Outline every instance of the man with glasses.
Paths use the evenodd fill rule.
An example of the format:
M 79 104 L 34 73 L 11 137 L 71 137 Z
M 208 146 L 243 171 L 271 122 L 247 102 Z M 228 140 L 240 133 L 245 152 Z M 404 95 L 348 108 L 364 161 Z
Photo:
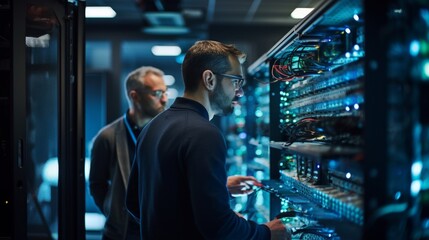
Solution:
M 198 41 L 187 51 L 182 67 L 182 73 L 185 89 L 183 97 L 177 97 L 171 107 L 154 118 L 142 131 L 137 142 L 136 154 L 129 181 L 126 202 L 129 211 L 140 223 L 142 239 L 271 239 L 289 239 L 290 235 L 282 222 L 278 218 L 261 225 L 247 220 L 238 215 L 230 208 L 229 199 L 231 191 L 227 191 L 231 178 L 227 178 L 226 167 L 227 146 L 221 130 L 210 122 L 214 115 L 226 115 L 232 113 L 234 106 L 243 94 L 243 74 L 241 65 L 245 59 L 245 55 L 233 46 L 214 41 Z
M 95 138 L 91 152 L 91 165 L 89 179 L 89 184 L 90 192 L 97 206 L 106 217 L 106 221 L 103 231 L 103 240 L 113 239 L 115 240 L 130 239 L 140 239 L 139 232 L 139 224 L 130 218 L 125 206 L 125 194 L 131 167 L 134 156 L 136 140 L 142 128 L 154 117 L 165 109 L 168 99 L 166 93 L 167 88 L 164 82 L 164 73 L 160 70 L 156 68 L 148 66 L 143 66 L 133 71 L 126 77 L 125 84 L 125 91 L 129 106 L 128 110 L 123 116 L 101 129 Z

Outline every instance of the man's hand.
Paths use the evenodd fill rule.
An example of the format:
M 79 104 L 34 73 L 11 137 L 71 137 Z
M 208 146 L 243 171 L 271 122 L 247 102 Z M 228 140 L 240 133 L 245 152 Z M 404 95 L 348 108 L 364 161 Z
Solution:
M 237 176 L 232 176 L 228 177 L 227 181 L 227 185 L 229 192 L 233 195 L 238 195 L 249 194 L 253 192 L 253 190 L 252 185 L 259 184 L 260 184 L 255 177 L 251 176 L 245 176 L 235 175 Z
M 264 224 L 267 226 L 268 226 L 271 232 L 271 240 L 289 240 L 292 238 L 292 234 L 291 233 L 286 227 L 281 220 L 276 218 L 276 219 L 273 220 Z

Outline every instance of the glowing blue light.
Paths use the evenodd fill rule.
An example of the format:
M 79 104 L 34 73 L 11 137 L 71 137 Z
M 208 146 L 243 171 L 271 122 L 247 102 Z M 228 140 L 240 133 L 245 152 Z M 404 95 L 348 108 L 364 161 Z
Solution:
M 263 112 L 259 109 L 255 111 L 255 116 L 258 117 L 262 117 L 263 116 Z
M 359 18 L 358 14 L 354 14 L 353 17 L 353 18 L 355 21 L 359 21 L 360 18 Z
M 239 134 L 239 138 L 244 139 L 246 139 L 247 135 L 245 132 L 243 132 Z
M 262 155 L 262 150 L 261 149 L 257 149 L 255 152 L 256 155 L 258 156 Z
M 410 55 L 413 56 L 417 56 L 420 50 L 420 44 L 417 40 L 413 40 L 410 44 Z
M 358 110 L 359 108 L 359 104 L 355 103 L 357 104 L 353 104 L 355 105 L 353 106 L 355 110 Z
M 355 43 L 354 48 L 356 51 L 360 50 L 360 47 L 357 43 L 356 45 Z
M 240 151 L 245 152 L 247 149 L 248 148 L 244 145 L 242 145 L 239 149 Z
M 91 213 L 87 212 L 86 214 L 85 212 L 85 229 L 87 230 L 91 230 L 96 231 L 101 230 L 104 228 L 105 220 L 105 216 L 99 213 Z
M 185 54 L 181 54 L 179 55 L 175 58 L 176 62 L 176 63 L 181 64 L 182 64 L 184 60 Z
M 86 181 L 90 180 L 89 179 L 90 167 L 90 160 L 89 158 L 85 158 L 85 163 L 84 168 L 85 166 L 84 173 Z
M 58 158 L 52 158 L 48 159 L 43 167 L 42 177 L 45 183 L 46 182 L 52 186 L 57 186 L 58 184 Z
M 401 192 L 396 192 L 394 198 L 396 199 L 394 200 L 399 200 L 400 199 L 402 195 Z
M 170 75 L 164 75 L 164 81 L 167 86 L 171 86 L 175 83 L 175 79 L 174 76 Z
M 351 178 L 351 173 L 349 172 L 347 173 L 346 174 L 346 178 L 349 179 Z
M 421 189 L 421 180 L 414 180 L 413 182 L 412 180 L 411 187 L 411 195 L 415 197 L 416 196 L 418 195 Z
M 416 178 L 419 178 L 423 167 L 422 162 L 418 161 L 418 162 L 413 163 L 411 168 L 412 176 Z
M 350 107 L 348 106 L 346 106 L 345 110 L 348 111 L 350 111 Z
M 350 32 L 352 31 L 348 28 L 345 28 L 345 32 L 348 34 L 352 33 Z
M 350 52 L 346 52 L 345 55 L 346 58 L 350 58 L 351 56 Z
M 426 61 L 423 66 L 424 71 L 423 71 L 425 79 L 428 79 L 429 77 L 429 62 L 427 61 Z

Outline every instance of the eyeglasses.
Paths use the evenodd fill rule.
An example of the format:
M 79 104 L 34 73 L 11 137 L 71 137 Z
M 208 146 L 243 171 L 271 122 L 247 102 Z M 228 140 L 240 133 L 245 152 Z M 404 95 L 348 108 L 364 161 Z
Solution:
M 167 95 L 167 91 L 161 90 L 149 91 L 151 90 L 142 90 L 143 93 L 147 93 L 159 99 L 160 99 L 165 95 Z
M 213 72 L 215 75 L 219 75 L 231 79 L 233 84 L 234 84 L 235 90 L 239 90 L 243 85 L 245 81 L 245 79 L 240 75 L 223 74 Z

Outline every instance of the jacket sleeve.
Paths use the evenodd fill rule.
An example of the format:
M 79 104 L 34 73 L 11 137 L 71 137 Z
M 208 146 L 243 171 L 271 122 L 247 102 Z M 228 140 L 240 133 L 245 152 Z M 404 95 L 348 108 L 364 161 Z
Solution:
M 91 161 L 89 177 L 89 185 L 90 193 L 92 196 L 96 205 L 100 210 L 104 214 L 106 214 L 104 207 L 103 207 L 110 184 L 109 174 L 110 162 L 110 156 L 112 153 L 111 147 L 109 143 L 109 139 L 106 132 L 101 131 L 95 138 L 91 152 Z

